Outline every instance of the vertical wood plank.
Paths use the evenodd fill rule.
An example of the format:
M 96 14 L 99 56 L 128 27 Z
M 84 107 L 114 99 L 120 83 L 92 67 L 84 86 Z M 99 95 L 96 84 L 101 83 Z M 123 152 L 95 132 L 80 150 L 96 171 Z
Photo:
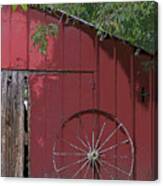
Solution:
M 29 25 L 29 68 L 32 69 L 46 69 L 46 66 L 45 55 L 42 55 L 39 51 L 39 46 L 34 47 L 34 41 L 33 43 L 32 37 L 36 30 L 38 25 L 44 25 L 46 24 L 45 17 L 45 13 L 42 13 L 36 10 L 30 9 L 29 10 L 29 19 L 28 17 Z
M 23 168 L 24 164 L 23 163 L 24 153 L 23 149 L 24 141 L 24 120 L 23 99 L 23 75 L 16 72 L 7 72 L 7 71 L 2 73 L 3 78 L 1 79 L 2 81 L 2 101 L 2 109 L 2 143 L 2 161 L 3 159 L 2 168 L 2 176 L 11 177 L 17 176 L 22 177 L 23 175 Z
M 69 25 L 68 25 L 64 27 L 64 69 L 69 70 L 79 70 L 80 68 L 80 29 L 77 28 L 73 26 Z
M 7 97 L 6 95 L 7 91 L 7 74 L 4 70 L 2 73 L 1 71 L 1 96 L 3 99 L 1 101 L 1 164 L 2 162 L 1 167 L 1 174 L 3 177 L 6 176 L 6 152 L 7 154 L 6 149 L 6 121 L 5 123 L 6 119 L 6 115 Z
M 133 81 L 131 73 L 131 62 L 132 50 L 125 44 L 117 42 L 116 47 L 117 45 L 117 85 L 116 83 L 117 89 L 117 116 L 127 129 L 128 130 L 131 137 L 133 140 L 133 108 L 132 95 Z M 126 161 L 117 160 L 117 166 L 121 168 L 127 172 L 129 172 L 131 158 L 128 162 Z M 128 153 L 130 149 L 127 148 L 127 145 L 123 145 L 118 148 L 117 149 L 117 155 L 119 156 L 128 155 L 126 156 L 132 155 Z M 123 132 L 120 132 L 120 129 L 117 135 L 117 143 L 119 143 L 127 138 L 127 136 L 123 136 Z M 118 171 L 117 172 L 118 179 L 132 179 L 132 177 L 127 177 L 123 174 Z
M 99 55 L 100 65 L 100 109 L 104 110 L 110 113 L 115 114 L 115 74 L 115 65 L 116 51 L 115 44 L 113 40 L 107 40 L 109 41 L 105 41 L 105 43 L 101 44 Z
M 45 145 L 46 125 L 46 109 L 45 104 L 46 104 L 45 100 L 46 98 L 45 81 L 46 77 L 43 75 L 38 76 L 36 75 L 30 75 L 29 78 L 30 98 L 30 109 L 31 107 L 30 114 L 30 126 L 31 130 L 30 139 L 30 148 L 31 148 L 30 152 L 31 162 L 30 160 L 31 168 L 31 177 L 44 177 L 44 168 L 45 152 Z
M 80 96 L 79 98 L 80 92 L 80 87 L 79 74 L 66 74 L 64 76 L 62 88 L 63 95 L 62 99 L 63 99 L 62 105 L 63 103 L 63 110 L 62 114 L 63 120 L 64 121 L 70 117 L 72 115 L 80 110 Z M 75 130 L 78 124 L 77 121 L 75 124 L 75 121 L 72 121 L 67 124 L 69 130 L 68 130 L 64 128 L 61 129 L 62 131 L 61 137 L 64 139 L 70 139 L 68 140 L 72 142 L 70 143 L 74 143 L 76 144 L 76 138 L 75 134 L 76 130 Z M 73 168 L 68 171 L 63 172 L 62 177 L 63 178 L 68 178 L 70 173 L 72 176 L 74 171 L 73 166 L 71 167 Z M 75 157 L 71 157 L 68 159 L 64 157 L 62 159 L 63 163 L 61 165 L 63 166 L 70 163 L 69 162 L 75 161 L 72 159 Z M 62 144 L 61 149 L 61 151 L 67 151 L 68 150 L 66 145 L 64 144 Z M 72 135 L 74 135 L 73 139 L 72 136 Z M 65 62 L 64 64 L 66 65 Z
M 80 110 L 80 106 L 79 108 L 80 102 L 80 91 L 81 91 L 79 87 L 80 87 L 79 82 L 79 74 L 66 74 L 65 76 L 64 74 L 63 90 L 62 89 L 63 93 L 63 121 L 69 117 L 73 114 Z
M 47 52 L 45 57 L 45 61 L 46 69 L 51 69 L 49 70 L 58 69 L 63 69 L 62 56 L 62 46 L 63 32 L 62 23 L 60 22 L 54 17 L 47 15 L 45 16 L 46 24 L 46 25 L 51 24 L 56 24 L 56 25 L 58 28 L 58 32 L 56 36 L 56 37 L 51 36 L 47 36 L 48 45 L 47 48 Z
M 152 122 L 153 139 L 152 146 L 153 144 L 152 152 L 153 150 L 153 179 L 158 179 L 158 73 L 157 64 L 158 62 L 156 57 L 155 59 L 155 63 L 156 63 L 153 69 L 152 70 L 152 89 L 153 93 L 152 104 L 152 115 L 153 113 Z
M 23 177 L 24 165 L 24 156 L 26 156 L 28 155 L 24 153 L 24 140 L 25 136 L 24 127 L 24 122 L 25 118 L 24 113 L 24 103 L 23 105 L 24 97 L 24 85 L 25 83 L 24 78 L 24 74 L 19 72 L 17 76 L 16 83 L 16 87 L 14 98 L 15 96 L 17 100 L 14 104 L 13 110 L 15 110 L 15 115 L 17 118 L 17 119 L 14 126 L 13 124 L 13 131 L 15 132 L 15 136 L 14 134 L 16 140 L 15 143 L 15 147 L 12 149 L 16 149 L 17 146 L 17 153 L 13 161 L 15 161 L 15 172 L 14 176 L 17 177 Z M 15 127 L 16 124 L 16 129 Z M 14 86 L 13 87 L 14 89 Z
M 11 38 L 11 54 L 10 58 L 11 64 L 11 68 L 16 69 L 26 69 L 27 67 L 27 51 L 28 33 L 27 29 L 28 13 L 23 11 L 21 8 L 17 8 L 16 12 L 12 11 L 11 16 L 11 28 L 10 32 Z
M 44 169 L 44 177 L 57 177 L 56 173 L 54 172 L 53 161 L 53 149 L 56 139 L 57 134 L 60 132 L 60 128 L 62 123 L 62 119 L 63 115 L 62 110 L 63 105 L 61 104 L 62 102 L 62 92 L 61 86 L 62 88 L 62 75 L 47 75 L 46 77 L 44 87 L 45 85 L 45 98 L 46 122 L 45 141 L 45 150 Z
M 5 4 L 1 10 L 1 16 L 2 20 L 1 25 L 2 25 L 1 30 L 2 28 L 1 33 L 1 37 L 2 41 L 1 39 L 2 57 L 2 62 L 1 67 L 6 69 L 10 67 L 10 61 L 11 57 L 10 59 L 11 52 L 10 54 L 11 50 L 10 51 L 11 47 L 11 33 L 10 35 L 11 29 L 11 10 L 10 6 L 7 6 Z
M 94 58 L 95 60 L 94 56 L 95 40 L 95 35 L 94 35 L 91 33 L 89 33 L 90 31 L 82 29 L 84 30 L 80 32 L 80 42 L 81 52 L 80 56 L 81 60 L 81 70 L 96 70 L 96 64 Z
M 152 102 L 151 104 L 152 97 L 152 93 L 150 89 L 150 75 L 149 71 L 144 70 L 144 68 L 143 64 L 148 62 L 150 59 L 146 56 L 141 55 L 135 57 L 135 100 L 136 98 L 135 105 L 135 136 L 136 156 L 136 179 L 139 180 L 152 180 L 153 169 L 152 164 L 153 159 L 152 154 L 152 141 L 151 143 L 153 133 L 152 128 L 151 114 L 151 110 Z M 146 96 L 142 97 L 144 96 L 140 93 L 144 90 L 146 94 Z
M 135 140 L 136 136 L 135 131 L 135 116 L 136 118 L 135 112 L 135 108 L 136 110 L 135 105 L 135 57 L 134 50 L 131 50 L 130 61 L 130 72 L 131 76 L 130 81 L 131 82 L 130 87 L 131 94 L 132 106 L 132 139 L 134 147 L 134 163 L 133 168 L 132 179 L 134 179 L 135 181 L 136 177 L 136 157 L 135 159 L 136 153 L 136 147 Z
M 95 108 L 96 106 L 96 92 L 95 88 L 96 89 L 94 74 L 81 74 L 80 77 L 80 91 L 79 98 L 80 106 L 79 111 L 81 110 L 85 110 Z
M 116 114 L 116 98 L 117 100 L 116 93 L 116 86 L 115 81 L 116 75 L 115 71 L 116 59 L 116 49 L 115 42 L 111 39 L 110 39 L 100 44 L 99 55 L 99 59 L 100 67 L 99 65 L 100 75 L 100 100 L 100 104 L 99 106 L 100 110 L 103 110 L 114 115 Z M 108 179 L 115 179 L 116 177 L 116 171 L 114 170 L 110 170 L 110 178 Z M 110 141 L 111 144 L 115 144 L 116 142 L 116 136 L 113 136 Z M 104 122 L 108 122 L 102 118 L 100 119 L 101 125 L 102 128 Z M 103 173 L 104 178 L 109 178 L 104 169 Z M 110 156 L 114 157 L 116 152 L 114 149 L 110 154 L 112 154 Z M 107 129 L 108 136 L 109 135 L 111 128 L 107 127 L 108 131 Z M 113 160 L 112 158 L 112 162 L 115 166 L 116 162 L 114 159 Z M 110 126 L 111 124 L 114 125 L 114 122 L 109 121 Z

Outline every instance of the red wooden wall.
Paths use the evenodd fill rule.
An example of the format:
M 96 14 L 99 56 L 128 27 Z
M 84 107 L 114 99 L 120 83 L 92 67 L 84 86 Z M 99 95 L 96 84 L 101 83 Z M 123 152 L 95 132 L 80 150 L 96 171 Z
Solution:
M 91 32 L 88 29 L 84 32 L 82 32 L 77 28 L 71 25 L 64 26 L 62 22 L 53 17 L 39 11 L 32 9 L 25 13 L 20 9 L 14 12 L 7 6 L 4 6 L 2 10 L 2 45 L 3 43 L 2 52 L 2 69 L 21 69 L 28 70 L 26 69 L 35 70 L 33 69 L 42 70 L 64 70 L 62 69 L 71 70 L 95 70 L 94 55 L 94 41 L 93 36 L 87 34 L 87 32 Z M 43 55 L 38 52 L 38 47 L 35 48 L 33 45 L 32 36 L 36 30 L 36 26 L 40 24 L 46 24 L 51 23 L 56 23 L 59 27 L 59 33 L 56 39 L 48 37 L 48 45 L 47 54 Z M 85 46 L 89 47 L 89 51 Z M 68 61 L 65 64 L 65 60 Z
M 58 19 L 40 11 L 32 9 L 25 12 L 19 9 L 14 13 L 9 6 L 4 6 L 2 10 L 2 63 L 1 65 L 3 70 L 25 70 L 33 73 L 29 77 L 30 99 L 31 108 L 30 119 L 31 134 L 30 153 L 30 168 L 32 177 L 53 177 L 53 171 L 51 151 L 56 132 L 64 120 L 73 114 L 82 110 L 92 108 L 97 108 L 116 115 L 127 128 L 134 142 L 135 154 L 134 172 L 131 179 L 144 180 L 153 180 L 157 178 L 157 150 L 156 146 L 157 138 L 157 106 L 156 99 L 157 95 L 156 88 L 156 70 L 144 71 L 141 63 L 150 61 L 153 56 L 143 53 L 143 52 L 137 56 L 134 55 L 135 48 L 121 41 L 114 38 L 105 39 L 104 41 L 99 41 L 95 34 L 94 30 L 88 26 L 81 23 L 76 26 L 70 24 L 66 24 Z M 41 23 L 47 24 L 52 22 L 58 24 L 59 28 L 59 35 L 55 38 L 48 38 L 48 49 L 46 55 L 42 55 L 38 52 L 38 48 L 34 48 L 31 37 L 35 30 L 37 25 Z M 142 100 L 140 92 L 143 89 L 150 94 Z M 57 71 L 62 73 L 46 75 L 48 71 Z M 121 175 L 116 175 L 120 180 L 125 178 Z M 124 162 L 118 160 L 117 164 L 120 165 Z M 43 72 L 40 76 L 37 72 Z

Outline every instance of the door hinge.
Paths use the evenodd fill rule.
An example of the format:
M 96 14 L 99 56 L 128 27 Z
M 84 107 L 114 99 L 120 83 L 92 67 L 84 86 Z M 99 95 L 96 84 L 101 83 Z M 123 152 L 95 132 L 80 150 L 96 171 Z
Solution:
M 146 92 L 148 91 L 144 89 L 146 88 L 142 87 L 140 92 L 141 100 L 144 104 L 146 97 L 149 97 L 149 92 Z
M 92 90 L 95 90 L 96 88 L 96 82 L 93 78 L 90 82 Z

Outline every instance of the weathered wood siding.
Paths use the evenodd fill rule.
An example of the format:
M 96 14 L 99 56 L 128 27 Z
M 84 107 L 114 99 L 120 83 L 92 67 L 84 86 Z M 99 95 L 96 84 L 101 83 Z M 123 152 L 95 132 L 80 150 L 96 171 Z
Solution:
M 24 81 L 24 77 L 22 73 L 14 72 L 4 71 L 2 72 L 1 73 L 1 84 L 2 98 L 1 109 L 2 107 L 1 114 L 1 138 L 2 142 L 1 147 L 1 157 L 2 157 L 1 161 L 2 165 L 1 168 L 2 176 L 13 177 L 13 176 L 17 176 L 22 177 L 23 175 L 23 171 L 24 141 L 24 114 L 23 95 Z

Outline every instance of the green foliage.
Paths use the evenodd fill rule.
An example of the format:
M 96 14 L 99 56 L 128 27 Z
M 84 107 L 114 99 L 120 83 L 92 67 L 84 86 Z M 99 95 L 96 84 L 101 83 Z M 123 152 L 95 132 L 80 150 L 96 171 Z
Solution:
M 28 5 L 27 4 L 24 4 L 22 5 L 21 6 L 24 11 L 26 11 L 28 10 Z
M 12 10 L 15 11 L 16 11 L 18 5 L 12 5 Z
M 61 9 L 67 12 L 68 15 L 74 15 L 79 17 L 95 25 L 97 29 L 97 34 L 101 35 L 104 31 L 109 33 L 110 35 L 114 35 L 125 40 L 126 40 L 132 44 L 142 48 L 148 52 L 152 53 L 156 52 L 157 48 L 157 3 L 150 1 L 146 1 L 142 2 L 120 2 L 98 3 L 91 3 L 69 4 L 59 4 L 49 5 L 51 4 L 43 5 L 34 5 L 46 11 L 47 8 L 53 10 L 51 11 L 56 11 L 57 9 Z
M 12 5 L 12 10 L 15 11 L 16 11 L 16 10 L 18 7 L 19 6 L 21 7 L 23 11 L 27 11 L 28 9 L 28 5 L 27 4 L 23 4 L 21 5 Z
M 105 32 L 109 33 L 111 37 L 113 35 L 118 37 L 131 43 L 132 44 L 144 49 L 146 51 L 150 53 L 155 53 L 157 50 L 157 3 L 152 1 L 146 1 L 142 2 L 118 2 L 98 3 L 94 3 L 58 4 L 51 4 L 31 5 L 44 10 L 49 9 L 54 12 L 58 9 L 64 10 L 68 15 L 73 15 L 83 19 L 95 25 L 97 29 L 97 34 L 103 36 Z M 47 41 L 43 40 L 41 36 L 40 37 L 38 32 L 34 37 L 34 41 L 42 46 L 40 50 L 43 54 L 47 45 Z M 27 5 L 20 5 L 25 11 L 28 9 Z M 38 28 L 41 33 L 47 29 L 44 28 Z M 17 5 L 13 5 L 13 10 L 16 10 Z M 38 43 L 38 37 L 41 40 Z M 45 34 L 42 34 L 45 37 Z
M 47 46 L 48 45 L 47 36 L 56 37 L 58 33 L 59 30 L 57 25 L 52 23 L 51 23 L 47 25 L 45 25 L 41 24 L 37 26 L 36 30 L 32 37 L 33 43 L 34 41 L 34 46 L 37 46 L 38 44 L 39 48 L 40 53 L 45 54 L 46 54 Z
M 156 64 L 154 60 L 148 60 L 150 61 L 145 61 L 141 62 L 142 70 L 143 68 L 144 72 L 148 72 L 150 69 L 154 69 L 155 68 L 155 64 Z

